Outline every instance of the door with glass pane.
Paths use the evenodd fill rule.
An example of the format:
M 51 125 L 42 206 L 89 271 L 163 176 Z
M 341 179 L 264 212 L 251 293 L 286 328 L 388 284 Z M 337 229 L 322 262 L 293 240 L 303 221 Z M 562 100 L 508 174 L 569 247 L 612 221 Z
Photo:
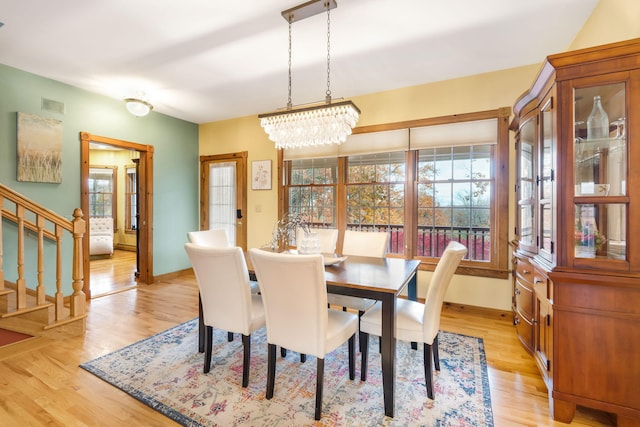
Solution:
M 200 229 L 224 228 L 227 232 L 230 242 L 236 246 L 246 248 L 247 235 L 246 228 L 246 174 L 247 152 L 243 152 L 201 157 L 200 196 L 201 203 L 200 216 Z

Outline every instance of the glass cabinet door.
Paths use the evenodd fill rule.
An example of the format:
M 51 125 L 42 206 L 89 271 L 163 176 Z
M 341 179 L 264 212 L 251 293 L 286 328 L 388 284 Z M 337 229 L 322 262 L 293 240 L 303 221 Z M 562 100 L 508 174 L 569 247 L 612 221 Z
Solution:
M 545 103 L 541 109 L 540 118 L 540 133 L 541 131 L 539 160 L 540 164 L 539 171 L 539 213 L 540 217 L 539 222 L 539 232 L 540 240 L 539 254 L 543 257 L 552 262 L 554 254 L 554 223 L 553 210 L 554 196 L 555 166 L 554 162 L 555 152 L 553 121 L 553 98 L 549 98 Z
M 532 252 L 536 252 L 535 229 L 535 199 L 536 195 L 535 188 L 535 173 L 536 125 L 535 116 L 524 122 L 520 129 L 519 152 L 518 166 L 519 170 L 518 195 L 518 230 L 520 247 L 525 250 Z
M 574 89 L 575 116 L 574 123 L 574 196 L 575 258 L 626 259 L 626 237 L 627 169 L 628 148 L 626 134 L 626 90 L 625 83 L 612 84 Z

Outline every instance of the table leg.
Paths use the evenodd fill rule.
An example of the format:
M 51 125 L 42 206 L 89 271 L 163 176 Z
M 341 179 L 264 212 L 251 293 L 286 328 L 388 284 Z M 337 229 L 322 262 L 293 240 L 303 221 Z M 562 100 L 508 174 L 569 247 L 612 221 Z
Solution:
M 386 294 L 382 299 L 382 334 L 381 339 L 382 347 L 381 351 L 384 398 L 385 416 L 394 417 L 394 407 L 395 399 L 394 395 L 396 374 L 395 373 L 395 357 L 396 349 L 395 326 L 396 298 L 396 294 Z
M 413 275 L 408 284 L 408 299 L 414 301 L 418 300 L 417 299 L 417 273 Z M 415 342 L 411 342 L 411 347 L 413 350 L 417 350 L 417 343 Z
M 199 303 L 198 301 L 199 306 L 198 327 L 198 351 L 202 353 L 204 352 L 205 342 L 204 344 L 205 336 L 205 328 L 203 318 L 203 311 L 201 297 L 199 293 Z

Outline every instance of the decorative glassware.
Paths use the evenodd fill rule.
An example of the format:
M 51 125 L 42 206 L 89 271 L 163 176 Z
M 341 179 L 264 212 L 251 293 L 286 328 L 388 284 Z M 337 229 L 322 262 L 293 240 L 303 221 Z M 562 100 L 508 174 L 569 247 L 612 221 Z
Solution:
M 594 96 L 593 108 L 587 119 L 587 140 L 601 139 L 609 138 L 609 118 L 602 105 L 600 95 Z

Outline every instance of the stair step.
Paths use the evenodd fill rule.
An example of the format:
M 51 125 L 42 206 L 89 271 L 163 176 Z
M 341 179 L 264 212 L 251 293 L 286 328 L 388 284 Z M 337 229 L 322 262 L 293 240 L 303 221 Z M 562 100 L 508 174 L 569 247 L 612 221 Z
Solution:
M 46 310 L 55 305 L 52 303 L 44 303 L 39 305 L 17 309 L 0 315 L 0 318 L 6 318 L 37 312 L 41 310 Z

